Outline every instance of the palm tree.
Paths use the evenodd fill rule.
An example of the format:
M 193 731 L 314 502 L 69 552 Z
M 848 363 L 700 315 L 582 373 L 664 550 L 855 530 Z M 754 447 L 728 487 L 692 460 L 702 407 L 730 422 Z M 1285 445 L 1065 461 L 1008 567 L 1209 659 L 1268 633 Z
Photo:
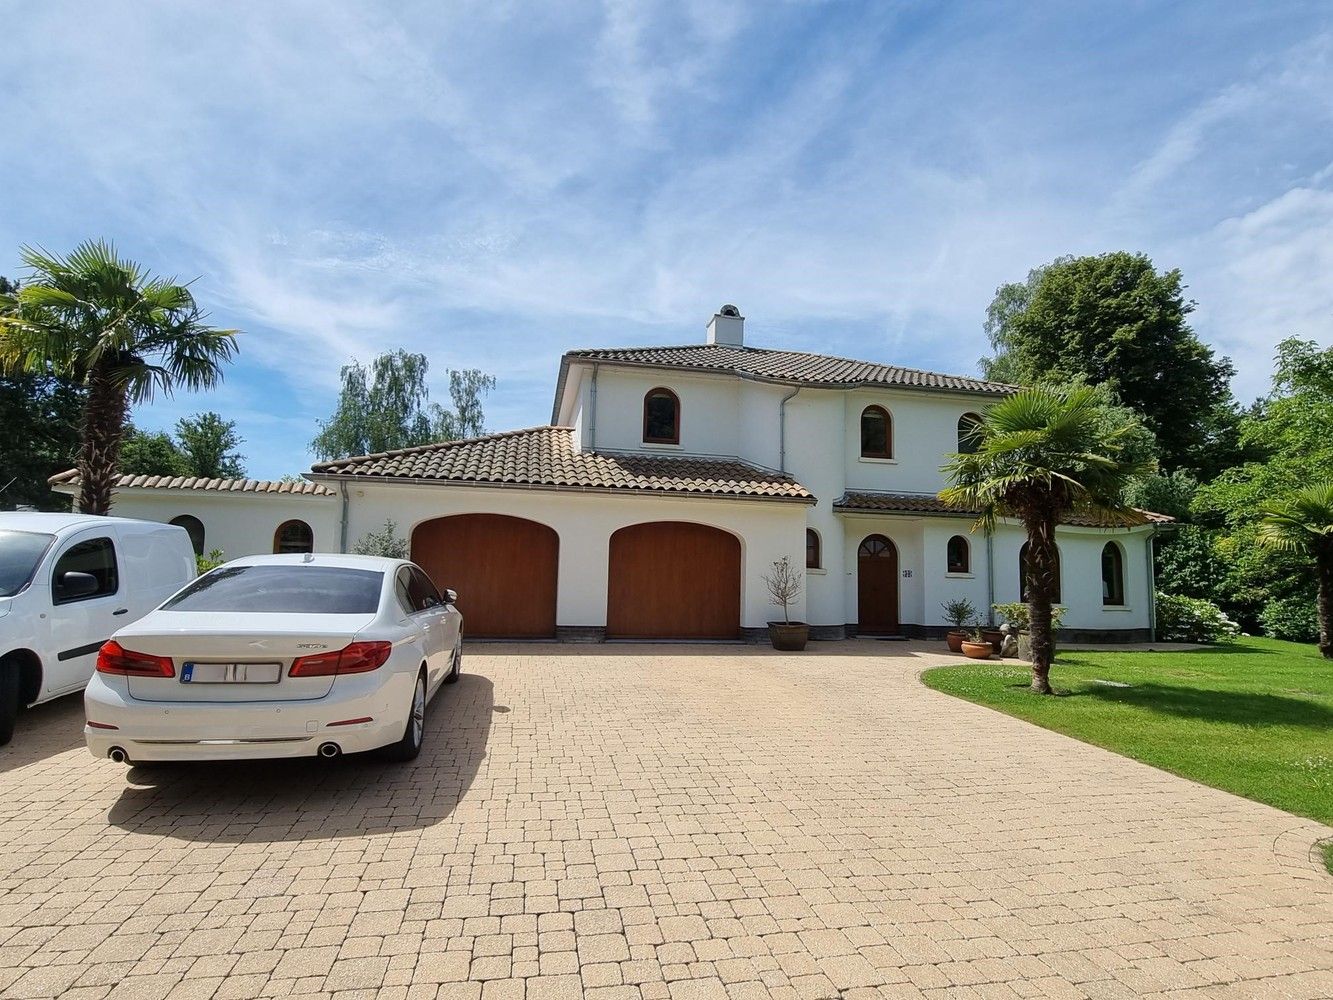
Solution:
M 177 386 L 195 390 L 214 387 L 222 378 L 221 365 L 235 355 L 235 331 L 214 329 L 202 323 L 203 315 L 187 286 L 150 274 L 135 263 L 119 257 L 113 245 L 100 241 L 83 243 L 64 257 L 26 246 L 20 252 L 32 275 L 17 292 L 0 295 L 0 372 L 49 371 L 82 383 L 87 389 L 78 462 L 81 484 L 79 508 L 88 513 L 108 513 L 129 405 L 150 402 L 158 391 L 169 395 Z
M 1265 510 L 1258 531 L 1258 542 L 1273 549 L 1307 555 L 1315 561 L 1318 590 L 1317 603 L 1319 626 L 1318 648 L 1323 657 L 1333 659 L 1333 480 L 1327 480 L 1296 492 L 1284 502 Z
M 980 512 L 976 527 L 990 532 L 1000 517 L 1020 520 L 1028 537 L 1027 589 L 1032 653 L 1032 692 L 1050 695 L 1049 673 L 1052 659 L 1052 600 L 1057 572 L 1056 525 L 1071 514 L 1092 515 L 1109 526 L 1142 523 L 1142 516 L 1124 504 L 1122 493 L 1131 478 L 1150 470 L 1155 463 L 1131 455 L 1131 443 L 1141 439 L 1141 426 L 1122 411 L 1109 411 L 1098 391 L 1085 385 L 1068 388 L 1039 387 L 1020 390 L 992 407 L 981 419 L 973 441 L 974 451 L 954 453 L 944 470 L 952 484 L 938 494 L 950 506 Z

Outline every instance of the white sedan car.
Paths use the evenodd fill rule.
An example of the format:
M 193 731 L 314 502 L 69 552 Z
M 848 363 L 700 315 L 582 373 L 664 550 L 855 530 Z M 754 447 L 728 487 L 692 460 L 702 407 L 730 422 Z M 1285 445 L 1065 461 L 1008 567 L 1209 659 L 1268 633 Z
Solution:
M 393 760 L 411 760 L 421 749 L 427 704 L 442 684 L 457 681 L 461 668 L 461 620 L 452 590 L 442 597 L 421 568 L 402 560 L 334 554 L 301 554 L 239 558 L 200 577 L 137 622 L 116 632 L 100 651 L 94 676 L 85 693 L 87 747 L 93 755 L 126 763 L 314 756 L 327 757 L 382 748 Z

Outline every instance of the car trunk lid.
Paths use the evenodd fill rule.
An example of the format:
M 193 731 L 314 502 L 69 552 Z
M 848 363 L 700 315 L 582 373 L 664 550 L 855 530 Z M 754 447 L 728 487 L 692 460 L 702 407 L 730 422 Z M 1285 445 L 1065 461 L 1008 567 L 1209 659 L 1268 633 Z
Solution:
M 299 657 L 340 649 L 348 644 L 373 621 L 374 615 L 156 612 L 150 618 L 117 634 L 117 640 L 125 649 L 171 658 L 175 669 L 173 677 L 128 676 L 128 692 L 133 699 L 160 702 L 272 702 L 314 700 L 326 696 L 333 686 L 334 676 L 289 677 L 291 663 Z

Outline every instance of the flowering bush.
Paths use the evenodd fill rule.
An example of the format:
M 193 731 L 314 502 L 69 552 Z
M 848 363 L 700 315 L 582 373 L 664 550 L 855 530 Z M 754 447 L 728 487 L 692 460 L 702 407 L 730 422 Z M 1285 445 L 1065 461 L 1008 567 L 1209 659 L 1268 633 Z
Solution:
M 1209 643 L 1230 641 L 1240 634 L 1240 626 L 1226 616 L 1218 606 L 1207 600 L 1160 593 L 1157 596 L 1157 638 L 1162 641 Z
M 1272 637 L 1297 642 L 1313 642 L 1317 640 L 1319 631 L 1318 616 L 1315 601 L 1304 595 L 1294 595 L 1289 597 L 1271 600 L 1265 605 L 1260 615 L 1260 619 L 1265 632 Z

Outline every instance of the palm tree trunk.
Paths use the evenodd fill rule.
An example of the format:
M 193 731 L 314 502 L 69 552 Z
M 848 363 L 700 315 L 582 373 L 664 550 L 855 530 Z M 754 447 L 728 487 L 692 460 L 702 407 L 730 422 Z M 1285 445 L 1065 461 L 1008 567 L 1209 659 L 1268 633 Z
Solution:
M 1053 693 L 1048 680 L 1053 656 L 1052 619 L 1052 596 L 1054 592 L 1057 560 L 1058 556 L 1054 538 L 1055 518 L 1039 513 L 1025 523 L 1028 535 L 1028 554 L 1027 577 L 1032 678 L 1030 690 L 1034 693 L 1048 695 Z
M 79 507 L 85 513 L 104 515 L 109 513 L 112 505 L 112 493 L 116 478 L 121 444 L 124 434 L 128 408 L 124 389 L 113 382 L 106 371 L 94 369 L 88 380 L 88 394 L 84 410 L 81 448 L 78 463 L 80 486 Z
M 1319 630 L 1318 649 L 1323 657 L 1333 660 L 1333 542 L 1327 542 L 1321 549 L 1316 551 L 1316 572 L 1318 584 L 1317 603 Z

